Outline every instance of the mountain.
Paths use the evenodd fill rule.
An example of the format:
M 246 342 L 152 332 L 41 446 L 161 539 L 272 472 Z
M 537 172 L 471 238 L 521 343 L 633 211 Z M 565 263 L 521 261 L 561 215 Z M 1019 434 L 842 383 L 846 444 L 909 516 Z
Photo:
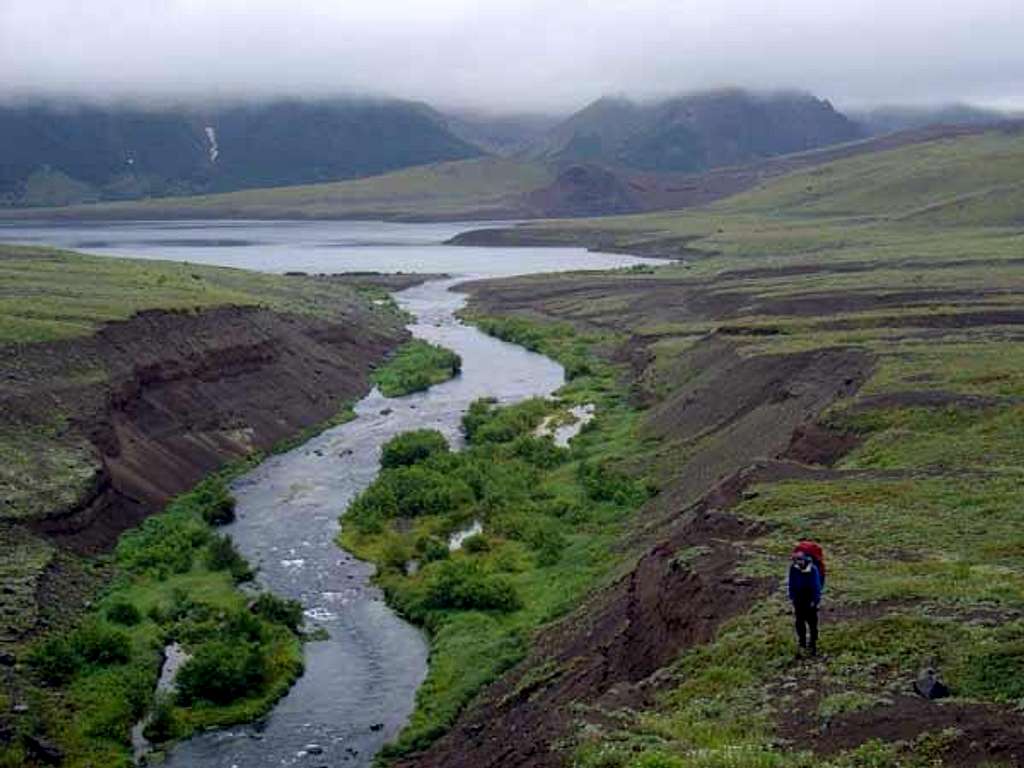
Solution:
M 601 98 L 553 129 L 534 154 L 561 164 L 599 163 L 645 171 L 679 171 L 690 172 L 743 163 L 771 156 L 798 152 L 863 138 L 864 130 L 833 108 L 829 102 L 804 93 L 758 94 L 732 89 L 692 94 L 651 103 L 639 103 L 623 98 Z
M 1008 113 L 961 104 L 952 104 L 935 107 L 883 106 L 860 112 L 850 113 L 850 117 L 863 127 L 869 135 L 879 135 L 937 125 L 985 125 L 998 123 L 1011 117 Z
M 528 149 L 543 139 L 564 117 L 540 114 L 525 114 L 493 115 L 467 111 L 456 111 L 445 113 L 447 125 L 456 136 L 489 152 L 500 156 L 511 157 Z
M 8 205 L 62 205 L 70 203 L 213 192 L 340 180 L 372 175 L 414 165 L 479 156 L 483 151 L 451 132 L 440 115 L 424 105 L 397 101 L 345 100 L 306 102 L 298 100 L 214 108 L 149 109 L 117 107 L 33 105 L 0 106 L 0 200 Z

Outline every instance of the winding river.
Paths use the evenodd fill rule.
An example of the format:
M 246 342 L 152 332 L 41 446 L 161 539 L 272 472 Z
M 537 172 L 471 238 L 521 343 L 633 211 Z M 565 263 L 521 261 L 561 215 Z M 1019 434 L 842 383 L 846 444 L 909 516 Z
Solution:
M 234 483 L 238 518 L 228 529 L 245 556 L 259 566 L 259 580 L 274 592 L 302 601 L 309 625 L 323 627 L 330 638 L 305 645 L 306 672 L 262 723 L 203 734 L 175 747 L 164 764 L 173 768 L 250 768 L 293 765 L 369 766 L 375 753 L 401 730 L 412 710 L 416 690 L 426 674 L 427 644 L 421 632 L 394 615 L 370 580 L 374 569 L 335 546 L 339 513 L 378 473 L 380 446 L 394 435 L 414 428 L 437 428 L 458 445 L 460 417 L 472 401 L 485 395 L 506 403 L 551 394 L 564 383 L 563 369 L 548 358 L 487 336 L 455 319 L 466 297 L 450 289 L 467 278 L 574 269 L 626 266 L 644 261 L 626 256 L 587 253 L 581 249 L 456 248 L 440 244 L 466 227 L 448 224 L 411 225 L 362 222 L 179 222 L 41 226 L 0 226 L 0 240 L 54 244 L 108 255 L 174 259 L 275 271 L 298 270 L 325 272 L 365 270 L 449 273 L 453 278 L 433 281 L 395 294 L 399 304 L 413 315 L 412 334 L 457 351 L 464 361 L 460 377 L 413 395 L 389 400 L 375 390 L 356 405 L 356 419 L 330 430 L 293 451 L 269 459 Z

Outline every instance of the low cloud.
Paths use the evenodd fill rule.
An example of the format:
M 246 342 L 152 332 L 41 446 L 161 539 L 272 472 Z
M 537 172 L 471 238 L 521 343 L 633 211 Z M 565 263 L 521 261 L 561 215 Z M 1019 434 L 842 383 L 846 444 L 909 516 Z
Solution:
M 496 111 L 565 111 L 609 92 L 642 97 L 729 85 L 759 89 L 800 88 L 828 97 L 841 106 L 962 101 L 1024 107 L 1024 4 L 1018 0 L 951 0 L 943 4 L 918 0 L 628 0 L 374 0 L 1 0 L 0 5 L 0 97 L 52 96 L 99 100 L 128 98 L 213 99 L 289 96 L 381 95 L 421 100 L 445 107 L 471 107 Z

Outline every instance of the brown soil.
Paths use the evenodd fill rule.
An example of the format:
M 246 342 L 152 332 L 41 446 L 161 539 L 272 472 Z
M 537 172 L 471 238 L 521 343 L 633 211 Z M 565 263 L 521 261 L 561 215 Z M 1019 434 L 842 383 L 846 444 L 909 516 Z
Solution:
M 893 704 L 838 717 L 824 730 L 807 731 L 795 723 L 790 723 L 786 735 L 796 746 L 811 749 L 820 754 L 829 755 L 854 747 L 872 738 L 890 742 L 910 741 L 923 734 L 933 734 L 952 728 L 959 732 L 954 742 L 942 755 L 945 764 L 965 768 L 990 763 L 1024 766 L 1024 715 L 994 706 L 930 701 L 914 696 L 898 698 Z
M 224 463 L 270 446 L 330 417 L 367 389 L 369 369 L 405 336 L 397 323 L 363 316 L 360 309 L 331 321 L 281 314 L 253 307 L 226 307 L 196 313 L 157 311 L 143 312 L 128 321 L 109 324 L 92 337 L 54 343 L 0 349 L 0 397 L 4 421 L 29 429 L 56 411 L 68 415 L 69 431 L 85 436 L 94 447 L 100 469 L 93 492 L 67 509 L 55 509 L 31 526 L 75 551 L 90 552 L 108 548 L 120 533 Z

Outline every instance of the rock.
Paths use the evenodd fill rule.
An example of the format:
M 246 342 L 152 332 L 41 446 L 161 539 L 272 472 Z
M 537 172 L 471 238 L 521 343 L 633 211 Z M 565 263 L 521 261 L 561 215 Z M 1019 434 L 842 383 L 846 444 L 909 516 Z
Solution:
M 57 765 L 63 762 L 64 754 L 62 750 L 53 743 L 42 737 L 31 735 L 24 737 L 24 744 L 27 752 L 38 761 L 48 765 Z
M 308 754 L 313 755 L 321 755 L 324 751 L 322 746 L 315 744 L 306 745 L 305 750 Z
M 932 700 L 948 697 L 951 693 L 948 687 L 943 683 L 934 669 L 928 668 L 923 671 L 914 684 L 914 689 L 918 694 L 927 699 Z
M 16 714 L 25 714 L 29 712 L 29 706 L 24 703 L 18 703 L 13 706 L 12 711 Z
M 389 408 L 385 408 L 380 411 L 380 415 L 385 416 L 390 415 L 393 411 L 393 409 Z
M 370 726 L 370 731 L 377 732 L 381 731 L 384 727 L 384 723 L 376 723 Z

